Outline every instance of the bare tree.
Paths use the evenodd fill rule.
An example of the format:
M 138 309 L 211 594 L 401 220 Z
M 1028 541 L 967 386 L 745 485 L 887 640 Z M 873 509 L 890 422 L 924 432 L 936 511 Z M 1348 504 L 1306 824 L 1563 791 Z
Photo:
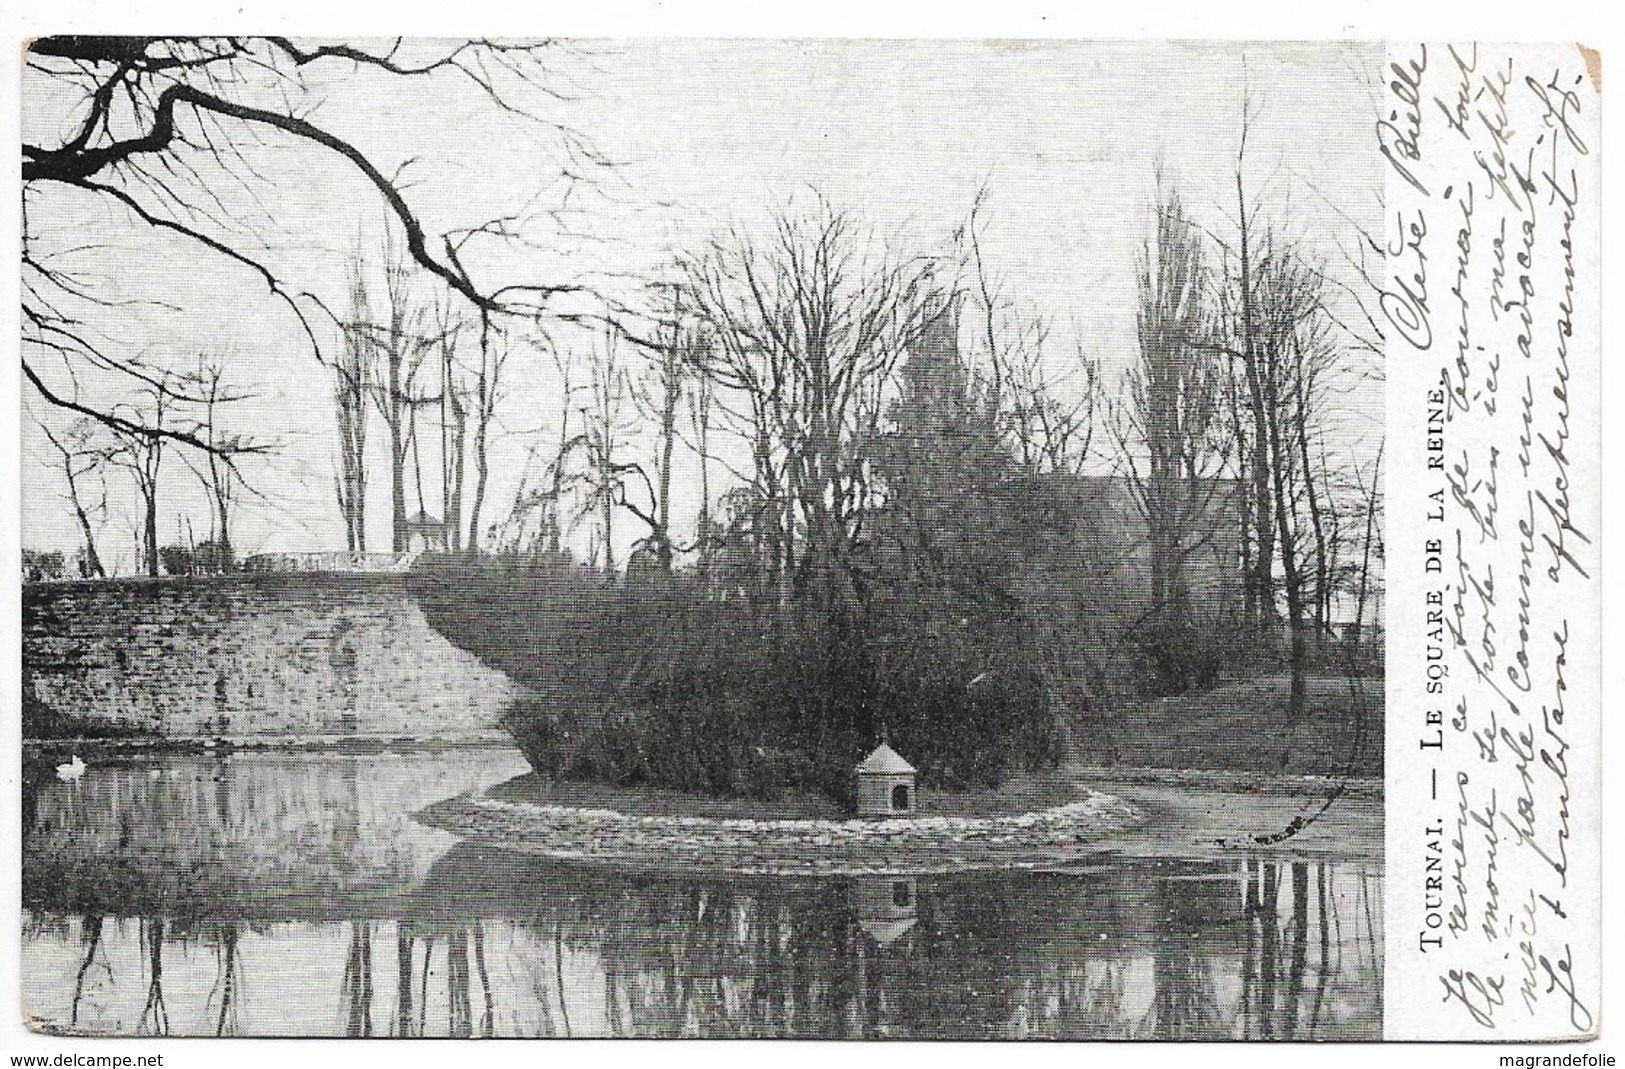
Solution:
M 470 553 L 477 552 L 480 544 L 480 520 L 488 485 L 489 469 L 489 442 L 501 393 L 502 373 L 509 354 L 509 339 L 484 325 L 480 332 L 478 363 L 473 372 L 472 398 L 474 403 L 473 445 L 475 469 L 475 486 L 469 513 L 467 548 Z
M 1278 595 L 1284 595 L 1290 650 L 1292 717 L 1301 716 L 1305 708 L 1308 643 L 1326 631 L 1335 576 L 1336 516 L 1326 463 L 1315 464 L 1314 451 L 1322 439 L 1328 396 L 1350 350 L 1370 350 L 1369 339 L 1342 322 L 1332 311 L 1332 277 L 1323 261 L 1309 251 L 1308 241 L 1260 218 L 1260 204 L 1247 185 L 1247 144 L 1253 111 L 1250 99 L 1243 104 L 1235 173 L 1237 242 L 1219 243 L 1224 268 L 1217 298 L 1222 329 L 1208 345 L 1225 360 L 1224 398 L 1234 443 L 1241 518 L 1246 613 L 1262 638 L 1273 639 L 1279 618 Z
M 684 393 L 687 370 L 691 362 L 690 350 L 698 341 L 697 336 L 684 337 L 680 323 L 674 325 L 670 347 L 657 364 L 653 391 L 658 400 L 659 439 L 658 474 L 658 509 L 655 536 L 657 560 L 662 570 L 669 572 L 672 566 L 671 488 L 673 455 L 677 434 L 677 412 Z
M 698 541 L 703 543 L 708 525 L 708 441 L 711 395 L 709 381 L 701 385 L 707 363 L 708 339 L 701 328 L 685 320 L 680 300 L 669 310 L 668 321 L 660 329 L 657 347 L 647 352 L 648 369 L 633 385 L 632 399 L 640 417 L 654 425 L 656 433 L 652 480 L 640 467 L 633 465 L 650 503 L 646 508 L 627 495 L 622 504 L 649 528 L 648 545 L 660 570 L 669 573 L 673 567 L 674 543 L 671 510 L 671 489 L 675 447 L 680 436 L 679 410 L 685 398 L 690 398 L 689 417 L 700 439 L 696 449 L 701 458 L 701 512 Z
M 462 547 L 462 507 L 465 471 L 465 449 L 467 429 L 467 411 L 458 363 L 455 358 L 460 325 L 453 320 L 449 306 L 436 303 L 432 316 L 435 326 L 440 360 L 441 450 L 443 519 L 448 551 L 459 553 Z
M 417 377 L 428 350 L 424 310 L 413 301 L 410 269 L 397 250 L 392 228 L 386 228 L 383 256 L 384 286 L 383 304 L 379 320 L 358 325 L 372 345 L 377 374 L 373 381 L 371 399 L 385 423 L 390 448 L 390 468 L 392 552 L 405 552 L 409 536 L 405 470 L 413 433 L 413 416 L 418 399 L 413 395 Z
M 96 441 L 96 423 L 83 417 L 73 422 L 59 437 L 46 423 L 41 423 L 42 431 L 59 456 L 59 462 L 67 487 L 67 499 L 73 511 L 84 541 L 83 573 L 87 577 L 106 577 L 107 573 L 97 549 L 97 533 L 107 518 L 107 491 L 103 472 L 108 459 L 107 448 Z M 93 516 L 99 521 L 92 523 Z
M 254 223 L 237 210 L 244 203 L 262 216 L 276 180 L 264 167 L 264 145 L 291 146 L 341 162 L 375 195 L 404 237 L 405 256 L 468 302 L 482 318 L 512 313 L 535 317 L 558 294 L 582 289 L 574 285 L 480 285 L 465 266 L 484 247 L 513 240 L 537 213 L 434 236 L 409 200 L 409 187 L 350 140 L 316 121 L 314 105 L 347 92 L 362 100 L 382 83 L 400 88 L 431 81 L 459 90 L 546 135 L 557 146 L 566 185 L 586 181 L 608 162 L 575 132 L 546 118 L 543 110 L 558 97 L 549 60 L 562 49 L 558 42 L 402 42 L 380 48 L 344 42 L 296 42 L 287 38 L 56 36 L 31 41 L 25 59 L 25 91 L 33 105 L 22 149 L 23 376 L 46 402 L 93 418 L 124 434 L 142 431 L 201 447 L 187 429 L 133 424 L 141 412 L 105 406 L 79 392 L 79 373 L 92 368 L 149 388 L 153 379 L 140 362 L 104 341 L 118 334 L 95 323 L 124 314 L 115 300 L 56 261 L 58 240 L 46 221 L 90 203 L 106 205 L 136 240 L 180 240 L 258 283 L 287 311 L 314 353 L 323 356 L 313 316 L 325 311 L 323 303 L 252 240 Z
M 710 438 L 713 412 L 715 385 L 709 370 L 711 347 L 709 337 L 702 335 L 699 339 L 694 379 L 689 394 L 689 423 L 693 436 L 693 445 L 699 464 L 700 507 L 696 525 L 696 538 L 701 573 L 708 572 L 716 541 L 715 521 L 713 516 L 710 480 L 711 456 Z
M 1280 589 L 1286 604 L 1292 674 L 1291 709 L 1301 715 L 1306 696 L 1305 667 L 1312 620 L 1330 583 L 1330 558 L 1326 524 L 1327 498 L 1308 445 L 1318 434 L 1326 387 L 1340 355 L 1326 310 L 1325 273 L 1321 265 L 1307 258 L 1297 245 L 1267 228 L 1247 255 L 1234 258 L 1240 272 L 1226 291 L 1238 297 L 1227 309 L 1240 308 L 1240 317 L 1229 318 L 1232 341 L 1221 346 L 1240 378 L 1227 390 L 1242 469 L 1243 517 L 1253 520 L 1249 603 L 1264 634 L 1269 635 L 1277 618 L 1275 568 L 1279 565 Z
M 1120 462 L 1149 537 L 1152 617 L 1165 626 L 1180 627 L 1190 622 L 1185 566 L 1191 554 L 1211 541 L 1216 506 L 1226 497 L 1219 475 L 1229 453 L 1222 417 L 1222 383 L 1214 352 L 1203 343 L 1215 326 L 1207 302 L 1207 269 L 1199 232 L 1185 218 L 1177 193 L 1161 192 L 1156 206 L 1154 236 L 1141 254 L 1138 284 L 1138 360 L 1125 375 L 1125 399 L 1114 411 L 1113 430 Z
M 346 531 L 346 549 L 353 553 L 366 553 L 366 532 L 365 513 L 367 480 L 366 453 L 368 402 L 373 391 L 371 345 L 365 325 L 370 322 L 367 289 L 360 260 L 354 260 L 350 268 L 348 321 L 343 332 L 343 343 L 333 364 L 335 414 L 339 436 L 339 470 L 335 477 L 337 500 Z
M 1293 340 L 1293 394 L 1290 424 L 1296 453 L 1296 466 L 1301 475 L 1303 501 L 1309 527 L 1311 578 L 1310 634 L 1318 647 L 1329 632 L 1339 538 L 1340 511 L 1326 458 L 1319 417 L 1326 379 L 1337 355 L 1330 338 L 1330 322 L 1323 314 L 1306 318 Z M 1312 439 L 1319 454 L 1317 465 L 1311 445 Z M 1318 299 L 1319 306 L 1324 309 L 1324 299 Z
M 1048 358 L 1049 326 L 1042 317 L 1027 311 L 990 267 L 984 255 L 985 212 L 989 191 L 985 186 L 977 192 L 968 220 L 955 235 L 969 276 L 961 292 L 975 313 L 975 347 L 982 351 L 982 360 L 972 365 L 977 391 L 995 412 L 1001 437 L 1007 441 L 1025 470 L 1034 473 L 1050 471 L 1078 473 L 1088 461 L 1095 427 L 1095 407 L 1101 396 L 1097 363 L 1086 357 L 1080 343 L 1070 367 L 1056 375 Z
M 129 472 L 134 480 L 142 511 L 138 527 L 139 564 L 151 578 L 161 574 L 158 535 L 159 480 L 166 444 L 173 440 L 174 434 L 166 424 L 177 398 L 170 388 L 167 377 L 145 392 L 140 406 L 128 403 L 113 408 L 109 414 L 117 419 L 114 426 L 117 443 L 108 454 L 109 461 Z
M 1313 502 L 1313 472 L 1301 463 L 1296 439 L 1309 418 L 1307 378 L 1311 365 L 1306 359 L 1305 331 L 1316 331 L 1321 295 L 1318 277 L 1306 269 L 1290 249 L 1281 252 L 1270 248 L 1258 266 L 1259 291 L 1256 302 L 1262 325 L 1260 344 L 1255 347 L 1255 375 L 1262 380 L 1265 416 L 1261 424 L 1267 434 L 1264 456 L 1271 476 L 1275 526 L 1287 605 L 1292 674 L 1290 708 L 1294 716 L 1300 716 L 1305 708 L 1307 640 L 1306 613 L 1310 598 L 1305 572 L 1309 533 L 1302 522 L 1303 514 L 1296 506 L 1300 498 Z M 1311 526 L 1318 513 L 1310 506 Z
M 1355 598 L 1355 652 L 1359 651 L 1361 644 L 1366 640 L 1365 628 L 1373 560 L 1380 561 L 1384 555 L 1381 516 L 1383 505 L 1380 479 L 1383 447 L 1379 446 L 1378 452 L 1372 462 L 1369 475 L 1355 468 L 1356 486 L 1360 499 L 1363 527 L 1363 535 L 1360 542 L 1361 562 L 1358 573 Z
M 619 361 L 617 333 L 606 331 L 602 349 L 594 349 L 591 364 L 591 406 L 581 411 L 585 427 L 578 441 L 587 453 L 589 466 L 586 476 L 589 487 L 588 507 L 597 509 L 604 571 L 613 575 L 616 569 L 613 529 L 616 509 L 625 499 L 624 476 L 629 467 L 620 460 L 627 430 L 623 408 L 627 395 L 627 376 Z
M 1248 610 L 1262 633 L 1268 633 L 1276 617 L 1273 573 L 1276 533 L 1269 459 L 1271 409 L 1267 395 L 1255 305 L 1257 296 L 1254 289 L 1255 249 L 1251 231 L 1256 230 L 1255 207 L 1248 202 L 1245 180 L 1246 146 L 1251 119 L 1249 104 L 1244 103 L 1235 175 L 1239 240 L 1234 256 L 1235 285 L 1224 288 L 1227 299 L 1234 293 L 1234 309 L 1229 309 L 1234 343 L 1228 352 L 1233 360 L 1239 358 L 1243 376 L 1239 387 L 1230 393 L 1237 406 L 1233 419 L 1238 449 L 1250 450 L 1243 461 L 1244 513 L 1252 521 L 1251 568 L 1246 578 Z M 1251 418 L 1251 426 L 1243 428 L 1242 404 Z
M 558 446 L 549 468 L 550 482 L 547 500 L 546 541 L 548 552 L 557 556 L 562 550 L 561 540 L 563 531 L 562 514 L 562 502 L 567 474 L 568 453 L 571 441 L 570 417 L 574 409 L 574 396 L 576 387 L 573 381 L 574 369 L 573 353 L 561 352 L 555 347 L 553 354 L 555 365 L 561 380 L 561 403 Z
M 583 445 L 582 435 L 573 431 L 573 418 L 582 412 L 575 399 L 582 388 L 576 380 L 576 358 L 573 348 L 550 345 L 549 351 L 558 379 L 559 414 L 557 436 L 550 441 L 539 435 L 532 444 L 510 512 L 501 529 L 502 543 L 515 551 L 533 550 L 555 558 L 564 553 L 565 498 L 580 481 L 571 464 Z M 532 486 L 530 476 L 538 456 L 550 457 L 541 472 L 541 485 Z
M 230 530 L 233 508 L 246 484 L 239 464 L 243 458 L 267 453 L 271 446 L 248 435 L 228 431 L 222 424 L 222 408 L 251 399 L 251 395 L 226 385 L 224 361 L 199 355 L 196 370 L 190 373 L 191 389 L 200 399 L 193 436 L 202 441 L 203 449 L 193 451 L 196 457 L 182 452 L 183 461 L 199 480 L 211 502 L 210 542 L 212 558 L 208 563 L 211 570 L 231 570 L 236 562 Z
M 770 552 L 769 576 L 783 598 L 792 586 L 832 611 L 851 606 L 856 593 L 852 558 L 866 511 L 877 502 L 879 490 L 867 480 L 868 457 L 856 446 L 873 414 L 868 395 L 877 381 L 888 380 L 926 320 L 927 298 L 937 290 L 933 260 L 891 258 L 856 220 L 819 198 L 812 210 L 781 213 L 765 248 L 735 232 L 683 263 L 686 297 L 718 346 L 709 370 L 717 386 L 741 398 L 754 461 L 753 491 Z
M 1044 355 L 1048 329 L 1035 323 L 1035 345 L 1017 347 L 1005 371 L 1005 411 L 999 420 L 1006 436 L 1016 442 L 1018 458 L 1028 472 L 1082 473 L 1091 458 L 1103 393 L 1098 362 L 1084 352 L 1081 341 L 1076 348 L 1070 368 L 1057 375 L 1051 372 Z

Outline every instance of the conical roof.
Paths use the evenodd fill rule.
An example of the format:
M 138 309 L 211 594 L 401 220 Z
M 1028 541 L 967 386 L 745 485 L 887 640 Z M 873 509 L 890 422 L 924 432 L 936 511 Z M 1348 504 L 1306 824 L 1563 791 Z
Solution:
M 912 766 L 885 743 L 882 743 L 856 767 L 858 773 L 890 775 L 903 774 L 911 774 L 916 771 Z

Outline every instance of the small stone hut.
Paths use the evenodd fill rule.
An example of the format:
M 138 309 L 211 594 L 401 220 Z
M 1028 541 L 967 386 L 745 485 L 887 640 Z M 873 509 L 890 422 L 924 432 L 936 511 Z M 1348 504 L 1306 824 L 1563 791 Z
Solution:
M 856 767 L 856 793 L 858 815 L 869 817 L 889 817 L 910 814 L 917 808 L 916 770 L 883 741 L 879 746 Z

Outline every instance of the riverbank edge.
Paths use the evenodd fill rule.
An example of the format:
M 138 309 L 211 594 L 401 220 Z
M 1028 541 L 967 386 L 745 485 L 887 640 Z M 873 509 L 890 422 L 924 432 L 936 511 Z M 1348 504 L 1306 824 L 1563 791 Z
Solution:
M 385 733 L 371 735 L 329 734 L 259 736 L 149 736 L 109 737 L 25 738 L 20 742 L 25 756 L 74 752 L 82 756 L 130 757 L 209 753 L 327 753 L 365 755 L 394 752 L 415 753 L 465 749 L 515 749 L 511 736 L 501 729 L 447 735 L 408 735 Z
M 453 735 L 353 735 L 321 734 L 290 736 L 167 736 L 22 738 L 21 745 L 24 754 L 75 750 L 83 755 L 160 755 L 207 752 L 303 752 L 324 751 L 363 754 L 397 751 L 418 752 L 439 750 L 517 748 L 509 732 L 499 729 Z M 1385 782 L 1380 778 L 1318 774 L 1276 774 L 1220 769 L 1185 769 L 1151 766 L 1105 765 L 1065 762 L 1059 771 L 1070 775 L 1084 774 L 1130 785 L 1182 787 L 1228 792 L 1290 795 L 1336 789 L 1351 797 L 1381 797 Z
M 652 873 L 705 870 L 737 875 L 925 875 L 984 870 L 1065 871 L 1076 866 L 1118 861 L 1233 860 L 1242 857 L 1343 860 L 1377 872 L 1384 868 L 1383 785 L 1379 780 L 1141 768 L 1099 768 L 1070 764 L 1062 769 L 1074 785 L 1075 801 L 1047 809 L 978 818 L 921 817 L 913 820 L 779 820 L 631 814 L 611 809 L 506 800 L 493 797 L 505 783 L 443 800 L 413 814 L 416 820 L 471 842 L 572 863 Z M 1000 842 L 995 850 L 951 839 L 963 826 L 995 826 L 1010 833 L 1038 825 L 1086 798 L 1095 800 L 1101 821 L 1070 827 L 1068 842 Z M 820 829 L 873 830 L 857 855 L 836 845 L 797 843 L 790 836 Z M 771 836 L 753 852 L 736 843 L 719 850 L 724 832 L 751 828 Z M 910 825 L 930 827 L 949 836 L 877 847 L 875 840 L 904 835 Z M 655 834 L 616 849 L 604 849 L 603 841 L 639 830 Z
M 1097 839 L 1131 828 L 1143 819 L 1140 813 L 1113 796 L 1090 790 L 1074 801 L 1044 810 L 996 817 L 918 817 L 877 820 L 857 818 L 784 820 L 626 814 L 613 810 L 495 801 L 485 792 L 464 794 L 432 805 L 413 815 L 419 822 L 471 842 L 562 862 L 623 871 L 705 873 L 734 876 L 910 877 L 993 870 L 1031 869 L 1093 855 Z

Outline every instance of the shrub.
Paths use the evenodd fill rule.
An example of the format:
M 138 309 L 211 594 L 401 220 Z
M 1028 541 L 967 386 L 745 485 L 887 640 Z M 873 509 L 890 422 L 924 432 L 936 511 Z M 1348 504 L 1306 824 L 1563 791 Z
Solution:
M 1012 769 L 1057 760 L 1059 744 L 1029 629 L 1016 611 L 1001 603 L 980 604 L 951 589 L 899 583 L 875 595 L 863 616 L 763 609 L 742 598 L 718 600 L 692 577 L 630 590 L 575 566 L 447 561 L 412 579 L 427 619 L 456 643 L 523 683 L 531 693 L 507 712 L 505 725 L 537 771 L 550 776 L 768 798 L 786 789 L 814 787 L 839 800 L 850 801 L 852 769 L 884 731 L 932 784 L 994 784 Z
M 25 581 L 40 581 L 62 579 L 65 574 L 65 560 L 62 551 L 41 551 L 24 548 L 21 553 L 22 565 Z
M 1240 630 L 1216 625 L 1199 627 L 1188 623 L 1149 625 L 1135 637 L 1134 645 L 1145 691 L 1156 696 L 1170 696 L 1209 689 L 1217 683 L 1221 670 L 1228 664 L 1233 665 L 1248 656 L 1250 649 Z
M 160 547 L 158 551 L 164 573 L 171 576 L 187 576 L 193 574 L 194 566 L 193 551 L 185 545 L 174 544 Z

